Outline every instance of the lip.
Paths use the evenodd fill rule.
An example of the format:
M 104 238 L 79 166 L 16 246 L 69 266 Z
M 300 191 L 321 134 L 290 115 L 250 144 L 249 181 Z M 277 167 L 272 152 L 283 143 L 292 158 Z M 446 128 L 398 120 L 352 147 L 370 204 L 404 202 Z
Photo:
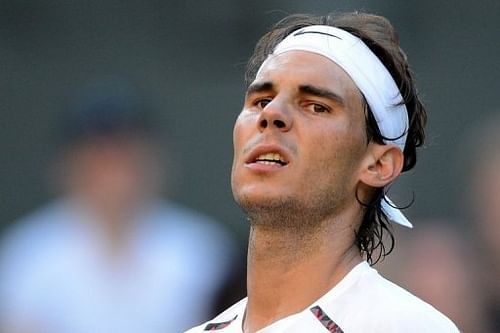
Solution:
M 258 170 L 263 171 L 268 171 L 275 170 L 287 167 L 290 163 L 290 156 L 281 146 L 274 144 L 263 144 L 257 146 L 251 150 L 248 156 L 245 161 L 245 166 L 249 167 L 249 168 Z M 268 153 L 277 153 L 284 159 L 285 165 L 268 165 L 257 163 L 256 164 L 256 160 L 259 156 Z

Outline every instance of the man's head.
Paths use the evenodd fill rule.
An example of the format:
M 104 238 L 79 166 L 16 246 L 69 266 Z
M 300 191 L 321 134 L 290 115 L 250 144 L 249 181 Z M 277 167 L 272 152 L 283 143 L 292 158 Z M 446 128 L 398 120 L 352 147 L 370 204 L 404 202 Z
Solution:
M 57 175 L 65 195 L 75 197 L 100 213 L 110 215 L 128 214 L 156 194 L 162 181 L 161 167 L 155 141 L 156 137 L 154 126 L 149 118 L 149 106 L 134 86 L 126 81 L 114 79 L 104 79 L 90 82 L 81 89 L 70 101 L 62 119 L 62 138 L 64 142 Z
M 354 218 L 352 227 L 355 232 L 358 247 L 367 254 L 369 260 L 374 249 L 380 246 L 382 255 L 385 249 L 381 240 L 384 231 L 388 231 L 388 220 L 381 208 L 385 188 L 403 171 L 411 169 L 416 161 L 416 147 L 421 145 L 424 137 L 425 112 L 418 96 L 405 56 L 400 49 L 397 36 L 389 22 L 382 17 L 366 14 L 351 13 L 335 16 L 291 16 L 281 21 L 260 40 L 248 64 L 246 79 L 249 86 L 243 110 L 236 123 L 234 132 L 235 156 L 233 167 L 233 191 L 236 199 L 254 221 L 257 216 L 269 215 L 270 219 L 277 214 L 289 221 L 302 221 L 300 226 L 333 216 L 340 216 L 348 210 Z M 361 39 L 389 72 L 397 93 L 398 88 L 408 115 L 408 122 L 398 135 L 383 135 L 377 123 L 379 117 L 369 109 L 377 106 L 363 88 L 337 62 L 315 52 L 293 50 L 276 53 L 276 46 L 298 29 L 314 25 L 335 26 Z M 406 144 L 398 142 L 406 134 Z M 267 161 L 278 158 L 277 162 Z

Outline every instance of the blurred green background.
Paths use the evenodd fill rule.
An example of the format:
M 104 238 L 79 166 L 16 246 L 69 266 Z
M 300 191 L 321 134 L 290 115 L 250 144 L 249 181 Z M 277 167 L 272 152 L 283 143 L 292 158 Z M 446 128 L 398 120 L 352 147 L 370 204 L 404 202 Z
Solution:
M 243 77 L 245 63 L 258 39 L 272 24 L 287 14 L 301 12 L 324 13 L 332 11 L 361 10 L 381 14 L 390 19 L 400 34 L 402 45 L 416 74 L 421 93 L 427 105 L 429 114 L 428 141 L 415 170 L 397 182 L 391 191 L 397 202 L 404 204 L 415 194 L 415 204 L 406 211 L 411 220 L 444 216 L 454 218 L 461 214 L 463 203 L 462 192 L 467 190 L 464 166 L 469 165 L 468 154 L 462 150 L 463 140 L 472 124 L 498 110 L 497 97 L 500 91 L 500 0 L 464 1 L 397 1 L 300 1 L 286 0 L 244 1 L 227 0 L 211 1 L 101 1 L 48 1 L 2 0 L 0 4 L 0 76 L 1 126 L 0 137 L 0 228 L 4 229 L 17 218 L 48 201 L 53 194 L 47 181 L 47 168 L 60 144 L 58 123 L 68 98 L 87 81 L 106 76 L 116 76 L 131 80 L 152 104 L 157 125 L 170 138 L 170 158 L 174 164 L 168 194 L 175 200 L 211 215 L 226 224 L 242 237 L 246 237 L 247 226 L 243 215 L 232 200 L 229 178 L 232 156 L 232 125 L 241 107 L 244 90 Z

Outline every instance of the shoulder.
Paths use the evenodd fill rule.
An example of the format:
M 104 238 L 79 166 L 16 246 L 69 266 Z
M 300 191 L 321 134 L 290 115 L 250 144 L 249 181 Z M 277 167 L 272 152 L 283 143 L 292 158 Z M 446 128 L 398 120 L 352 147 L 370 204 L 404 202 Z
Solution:
M 429 304 L 393 283 L 381 277 L 385 286 L 379 290 L 379 294 L 381 298 L 378 304 L 373 304 L 376 310 L 373 314 L 380 318 L 385 318 L 383 322 L 387 329 L 394 332 L 399 330 L 404 329 L 408 332 L 418 331 L 449 332 L 458 332 L 457 328 L 452 321 L 439 311 Z
M 367 267 L 365 271 L 354 285 L 352 290 L 346 293 L 349 298 L 352 305 L 352 311 L 356 311 L 358 316 L 365 327 L 372 327 L 367 331 L 402 332 L 458 332 L 457 328 L 453 322 L 432 306 L 412 294 L 406 290 L 381 276 L 375 269 Z
M 51 244 L 57 239 L 64 239 L 64 237 L 58 237 L 63 233 L 67 231 L 67 224 L 65 222 L 72 214 L 67 208 L 63 200 L 59 200 L 41 207 L 16 221 L 7 229 L 0 240 L 0 244 L 3 254 L 7 254 L 11 255 L 16 254 L 23 253 L 23 250 L 31 250 L 32 253 L 35 248 L 43 248 L 47 244 Z
M 227 332 L 241 332 L 242 318 L 244 314 L 246 308 L 247 298 L 244 298 L 211 320 L 206 322 L 187 331 L 184 333 L 194 333 L 203 332 L 225 328 L 232 329 Z
M 2 236 L 0 243 L 0 303 L 16 302 L 22 299 L 23 307 L 28 307 L 27 303 L 38 295 L 44 292 L 40 286 L 47 282 L 56 283 L 53 277 L 62 278 L 62 274 L 51 274 L 54 272 L 58 272 L 65 262 L 65 257 L 75 238 L 76 233 L 65 223 L 68 218 L 72 216 L 62 201 L 57 201 L 42 207 L 16 221 Z

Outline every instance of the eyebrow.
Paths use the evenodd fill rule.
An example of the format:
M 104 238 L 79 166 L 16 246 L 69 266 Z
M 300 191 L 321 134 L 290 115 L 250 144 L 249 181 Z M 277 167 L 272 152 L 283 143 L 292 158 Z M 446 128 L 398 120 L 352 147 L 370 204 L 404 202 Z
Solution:
M 300 85 L 298 90 L 302 93 L 329 99 L 343 106 L 345 103 L 344 99 L 339 95 L 329 90 L 322 88 L 310 85 Z
M 299 92 L 306 94 L 329 99 L 343 106 L 345 105 L 344 99 L 339 95 L 327 89 L 314 86 L 310 85 L 299 85 Z M 270 81 L 265 81 L 263 82 L 256 82 L 251 84 L 248 88 L 246 92 L 247 96 L 252 94 L 257 93 L 274 90 L 274 84 Z
M 256 82 L 251 84 L 248 88 L 246 92 L 246 94 L 247 96 L 253 93 L 257 93 L 261 92 L 274 90 L 274 86 L 272 82 L 268 81 L 263 81 L 265 82 Z

